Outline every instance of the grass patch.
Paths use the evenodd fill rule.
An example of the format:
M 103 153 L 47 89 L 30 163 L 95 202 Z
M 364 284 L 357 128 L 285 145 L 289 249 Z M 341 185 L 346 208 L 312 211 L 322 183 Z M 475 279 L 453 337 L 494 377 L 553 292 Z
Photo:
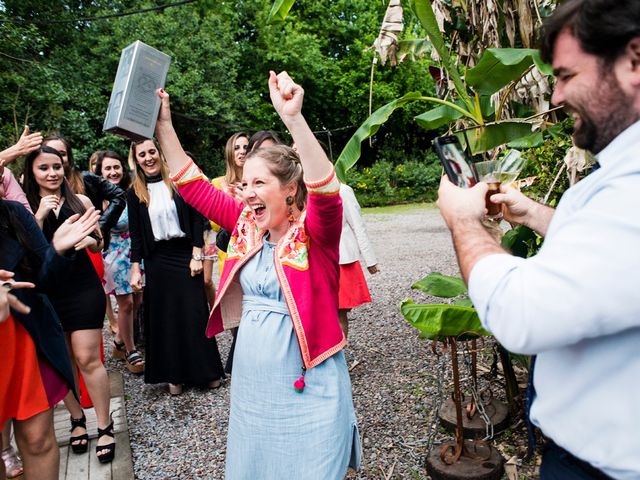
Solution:
M 379 207 L 367 207 L 361 209 L 364 214 L 384 214 L 403 213 L 407 213 L 414 212 L 418 210 L 431 209 L 437 208 L 435 203 L 432 202 L 428 203 L 417 203 L 403 204 Z

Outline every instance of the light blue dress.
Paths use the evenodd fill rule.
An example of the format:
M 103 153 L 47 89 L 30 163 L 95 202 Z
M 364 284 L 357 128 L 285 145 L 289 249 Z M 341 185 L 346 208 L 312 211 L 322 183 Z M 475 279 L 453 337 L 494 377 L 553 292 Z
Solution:
M 243 312 L 238 333 L 231 386 L 231 404 L 226 457 L 226 480 L 278 480 L 287 479 L 322 480 L 344 479 L 349 466 L 358 469 L 361 450 L 351 392 L 351 383 L 344 355 L 342 351 L 306 372 L 304 392 L 296 393 L 293 384 L 301 376 L 302 362 L 299 346 L 274 268 L 274 244 L 264 239 L 264 247 L 243 268 L 240 274 L 240 281 L 243 291 Z

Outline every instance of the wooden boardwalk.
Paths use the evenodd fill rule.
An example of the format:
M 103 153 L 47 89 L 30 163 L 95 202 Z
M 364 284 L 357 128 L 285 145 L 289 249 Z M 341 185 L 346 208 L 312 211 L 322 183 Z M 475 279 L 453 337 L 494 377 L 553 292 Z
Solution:
M 95 453 L 97 430 L 97 422 L 94 408 L 84 410 L 87 418 L 87 427 L 90 438 L 89 449 L 86 454 L 74 454 L 69 446 L 70 427 L 69 414 L 63 404 L 57 405 L 54 412 L 54 420 L 56 435 L 60 449 L 60 465 L 59 478 L 71 480 L 129 480 L 134 478 L 132 459 L 124 398 L 123 379 L 122 374 L 118 372 L 110 372 L 111 392 L 111 410 L 114 423 L 115 438 L 117 443 L 115 459 L 109 464 L 100 464 Z

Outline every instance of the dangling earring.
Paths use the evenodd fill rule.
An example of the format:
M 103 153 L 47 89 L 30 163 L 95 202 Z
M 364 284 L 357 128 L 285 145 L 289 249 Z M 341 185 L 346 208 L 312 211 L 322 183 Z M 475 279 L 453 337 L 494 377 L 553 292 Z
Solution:
M 286 199 L 286 203 L 288 206 L 288 219 L 290 226 L 294 221 L 293 209 L 292 207 L 294 200 L 292 196 L 287 196 Z

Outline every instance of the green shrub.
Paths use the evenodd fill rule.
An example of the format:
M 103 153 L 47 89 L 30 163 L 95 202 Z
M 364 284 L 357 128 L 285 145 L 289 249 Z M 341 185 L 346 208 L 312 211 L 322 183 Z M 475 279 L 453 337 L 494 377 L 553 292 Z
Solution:
M 556 206 L 564 192 L 569 186 L 568 174 L 564 170 L 558 177 L 558 172 L 563 167 L 565 154 L 572 146 L 570 133 L 572 122 L 568 119 L 545 131 L 545 141 L 541 146 L 523 151 L 523 154 L 527 160 L 527 165 L 519 178 L 536 177 L 534 183 L 522 191 L 528 196 L 538 201 L 542 201 L 552 187 L 551 193 L 548 198 L 547 205 Z
M 435 154 L 428 152 L 425 157 L 425 161 L 409 160 L 404 163 L 393 164 L 387 160 L 378 160 L 372 166 L 349 171 L 348 183 L 354 190 L 359 202 L 363 207 L 392 205 L 402 203 L 409 203 L 431 201 L 435 200 L 442 170 Z

